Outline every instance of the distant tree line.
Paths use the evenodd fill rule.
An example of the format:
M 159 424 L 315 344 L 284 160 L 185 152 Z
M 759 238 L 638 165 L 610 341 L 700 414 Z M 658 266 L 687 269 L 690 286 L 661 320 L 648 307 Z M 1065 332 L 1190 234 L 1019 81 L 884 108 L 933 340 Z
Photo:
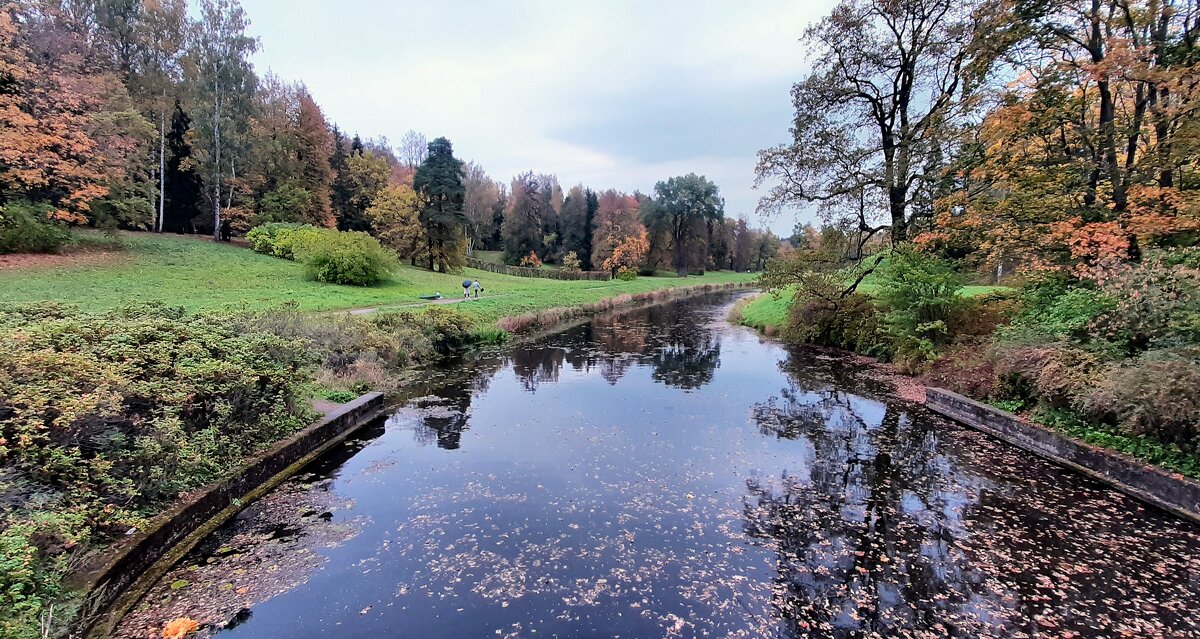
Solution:
M 493 180 L 481 166 L 454 158 L 450 141 L 410 131 L 394 146 L 389 140 L 348 134 L 329 120 L 304 84 L 256 73 L 249 60 L 260 44 L 246 33 L 249 20 L 237 0 L 199 0 L 198 11 L 190 14 L 186 0 L 22 0 L 0 2 L 0 228 L 16 218 L 100 227 L 207 234 L 223 240 L 266 222 L 297 222 L 375 234 L 411 264 L 441 270 L 458 268 L 471 250 L 503 250 L 507 262 L 564 262 L 568 268 L 662 268 L 682 273 L 707 268 L 755 268 L 774 238 L 726 218 L 715 184 L 690 174 L 660 183 L 652 196 L 562 187 L 554 175 L 523 173 L 506 185 Z

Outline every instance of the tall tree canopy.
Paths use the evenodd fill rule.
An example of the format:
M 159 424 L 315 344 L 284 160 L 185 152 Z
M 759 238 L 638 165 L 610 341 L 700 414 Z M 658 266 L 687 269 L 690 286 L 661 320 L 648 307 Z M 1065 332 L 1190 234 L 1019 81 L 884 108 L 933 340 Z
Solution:
M 704 241 L 708 222 L 724 219 L 724 202 L 716 185 L 702 176 L 691 173 L 683 176 L 674 177 L 656 184 L 653 197 L 642 214 L 647 226 L 665 229 L 673 244 L 673 266 L 679 276 L 686 276 L 689 268 L 689 248 L 696 243 Z
M 947 150 L 959 120 L 973 105 L 974 95 L 991 61 L 991 49 L 977 46 L 976 34 L 993 25 L 979 2 L 947 0 L 842 0 L 827 17 L 807 29 L 804 42 L 815 51 L 811 73 L 791 88 L 795 114 L 789 143 L 760 152 L 757 170 L 759 185 L 772 185 L 758 208 L 767 215 L 785 208 L 816 205 L 830 216 L 844 219 L 865 236 L 888 230 L 894 243 L 906 241 L 914 218 L 931 218 Z
M 413 187 L 421 199 L 420 218 L 426 234 L 428 268 L 447 272 L 461 268 L 465 262 L 465 250 L 464 233 L 469 221 L 464 211 L 465 188 L 462 177 L 463 162 L 454 157 L 451 142 L 442 136 L 428 143 L 428 155 L 416 170 L 413 180 Z

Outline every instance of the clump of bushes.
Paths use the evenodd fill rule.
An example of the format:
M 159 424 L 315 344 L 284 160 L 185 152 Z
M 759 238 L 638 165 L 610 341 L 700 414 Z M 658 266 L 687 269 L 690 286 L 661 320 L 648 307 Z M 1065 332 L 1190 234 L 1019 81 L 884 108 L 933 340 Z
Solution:
M 576 252 L 577 251 L 569 251 L 562 257 L 562 270 L 569 272 L 580 272 L 582 268 L 582 263 Z
M 319 233 L 319 229 L 308 224 L 275 222 L 262 224 L 253 228 L 246 234 L 246 238 L 255 252 L 290 260 L 294 259 L 294 246 Z
M 617 272 L 616 275 L 617 279 L 623 281 L 634 281 L 638 276 L 637 270 L 622 266 Z
M 475 332 L 473 321 L 470 317 L 452 308 L 435 306 L 419 311 L 380 312 L 364 316 L 343 314 L 320 316 L 302 313 L 293 307 L 246 315 L 237 319 L 237 324 L 251 331 L 265 331 L 282 338 L 302 342 L 318 363 L 316 381 L 328 390 L 360 393 L 373 390 L 386 392 L 393 391 L 400 380 L 396 373 L 401 367 L 424 363 L 495 337 Z
M 295 259 L 304 265 L 307 276 L 311 279 L 327 283 L 366 286 L 374 285 L 386 279 L 398 266 L 395 254 L 381 245 L 377 239 L 364 232 L 342 232 L 328 230 L 294 248 Z
M 15 253 L 56 253 L 71 242 L 71 235 L 65 226 L 50 221 L 47 216 L 51 207 L 19 200 L 6 203 L 0 210 L 0 254 Z
M 311 359 L 304 343 L 261 330 L 248 330 L 227 318 L 160 306 L 138 306 L 94 315 L 51 304 L 0 308 L 0 491 L 5 506 L 0 514 L 0 625 L 4 636 L 16 636 L 36 626 L 48 603 L 57 593 L 58 579 L 79 556 L 141 524 L 183 492 L 217 479 L 249 455 L 312 422 Z
M 369 286 L 385 280 L 398 266 L 395 254 L 370 235 L 362 232 L 342 232 L 332 229 L 317 228 L 306 224 L 284 223 L 267 223 L 254 228 L 246 236 L 254 251 L 299 262 L 305 266 L 306 276 L 317 281 L 338 284 Z
M 854 293 L 844 297 L 833 296 L 825 297 L 812 296 L 794 301 L 789 310 L 789 323 L 783 335 L 790 340 L 827 347 L 844 349 L 866 354 L 887 355 L 882 348 L 883 314 L 870 298 L 860 293 Z

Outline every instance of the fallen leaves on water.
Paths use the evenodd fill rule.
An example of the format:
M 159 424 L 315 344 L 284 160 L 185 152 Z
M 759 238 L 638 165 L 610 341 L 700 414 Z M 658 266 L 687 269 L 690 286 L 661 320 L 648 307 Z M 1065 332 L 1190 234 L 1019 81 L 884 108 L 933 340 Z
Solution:
M 185 617 L 181 617 L 173 620 L 166 624 L 163 629 L 162 634 L 162 639 L 181 639 L 194 632 L 199 628 L 199 624 L 195 620 Z

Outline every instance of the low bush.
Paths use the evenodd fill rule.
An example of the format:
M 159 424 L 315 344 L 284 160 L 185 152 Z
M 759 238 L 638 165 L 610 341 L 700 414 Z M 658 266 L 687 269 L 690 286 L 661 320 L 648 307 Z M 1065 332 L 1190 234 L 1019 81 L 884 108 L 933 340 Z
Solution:
M 911 369 L 936 358 L 940 349 L 951 341 L 950 321 L 961 312 L 965 300 L 959 295 L 965 280 L 947 261 L 910 249 L 894 249 L 876 275 L 877 288 L 875 296 L 887 309 L 882 320 L 892 341 L 891 348 L 897 361 Z
M 636 270 L 625 267 L 621 267 L 616 274 L 617 279 L 624 281 L 632 281 L 637 279 L 638 275 Z
M 866 354 L 885 355 L 882 351 L 882 314 L 869 297 L 858 293 L 854 293 L 840 299 L 798 298 L 788 309 L 788 325 L 784 333 L 785 338 L 799 342 L 849 350 Z
M 294 259 L 304 265 L 307 276 L 316 281 L 335 284 L 370 286 L 385 280 L 398 266 L 395 254 L 381 245 L 377 239 L 364 232 L 341 232 L 333 230 L 321 230 L 292 248 Z
M 0 308 L 0 498 L 6 506 L 0 515 L 0 563 L 10 567 L 0 579 L 0 628 L 34 630 L 43 606 L 57 594 L 57 582 L 73 557 L 139 526 L 181 493 L 214 480 L 263 447 L 312 422 L 310 360 L 303 343 L 261 331 L 249 331 L 224 317 L 189 314 L 175 307 L 139 306 L 93 315 L 51 304 Z
M 1072 408 L 1080 406 L 1084 398 L 1100 383 L 1110 362 L 1101 354 L 1064 343 L 1031 345 L 1003 345 L 998 347 L 996 369 L 997 383 L 995 399 L 1019 400 L 1031 406 L 1039 404 L 1053 408 Z
M 0 210 L 0 254 L 13 253 L 55 253 L 71 242 L 72 237 L 68 230 L 60 224 L 49 221 L 47 217 L 51 207 L 44 205 L 37 205 L 23 201 L 13 201 L 5 204 Z
M 1150 436 L 1162 442 L 1177 445 L 1184 450 L 1194 453 L 1200 450 L 1200 349 L 1189 348 L 1151 351 L 1110 369 L 1080 404 L 1090 417 L 1111 424 L 1119 424 L 1134 434 Z
M 253 251 L 283 259 L 296 260 L 296 252 L 298 248 L 321 237 L 323 233 L 336 232 L 328 229 L 320 229 L 307 224 L 280 222 L 273 222 L 256 226 L 245 235 Z
M 400 367 L 432 361 L 437 357 L 477 343 L 480 338 L 470 318 L 456 309 L 435 306 L 419 311 L 382 312 L 364 316 L 341 314 L 317 316 L 300 312 L 293 307 L 241 316 L 235 322 L 249 331 L 265 331 L 286 339 L 302 341 L 319 363 L 317 382 L 327 389 L 363 392 L 370 390 L 391 392 L 401 380 L 395 374 Z

